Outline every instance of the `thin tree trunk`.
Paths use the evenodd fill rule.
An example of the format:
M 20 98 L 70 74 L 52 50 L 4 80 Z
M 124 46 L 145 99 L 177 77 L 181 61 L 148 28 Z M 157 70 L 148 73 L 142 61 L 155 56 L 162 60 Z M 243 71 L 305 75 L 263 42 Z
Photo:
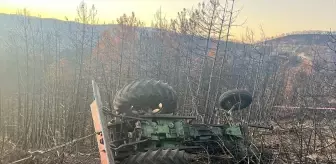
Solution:
M 235 0 L 233 0 L 232 3 L 230 11 L 230 15 L 228 28 L 227 30 L 225 44 L 224 51 L 224 55 L 222 59 L 220 69 L 219 80 L 216 87 L 214 88 L 217 88 L 215 96 L 216 100 L 217 99 L 219 95 L 220 90 L 221 92 L 220 85 L 220 84 L 222 80 L 224 65 L 226 64 L 224 64 L 226 60 L 227 56 L 227 50 L 229 38 L 230 31 L 232 19 L 232 14 L 234 6 L 234 4 Z M 215 107 L 215 105 L 212 106 Z M 213 109 L 215 109 L 214 107 Z M 211 120 L 210 121 L 211 123 Z
M 216 47 L 216 51 L 214 59 L 212 65 L 211 69 L 210 78 L 208 85 L 208 89 L 206 98 L 205 109 L 206 117 L 205 115 L 206 122 L 208 122 L 210 121 L 210 117 L 212 114 L 213 110 L 210 110 L 209 104 L 210 94 L 213 88 L 212 87 L 212 82 L 215 70 L 215 67 L 218 56 L 220 41 L 221 43 L 222 34 L 225 20 L 226 10 L 227 0 L 226 1 L 226 3 L 224 9 L 220 26 L 219 34 L 218 35 L 218 39 Z M 230 28 L 231 21 L 230 23 L 229 21 L 229 28 Z M 231 14 L 232 16 L 232 11 Z M 216 96 L 215 99 L 217 98 Z M 227 30 L 229 31 L 229 29 Z
M 215 13 L 216 13 L 217 8 L 215 5 L 214 8 L 212 12 L 210 21 L 209 28 L 207 32 L 207 41 L 204 54 L 204 59 L 203 57 L 201 68 L 201 72 L 198 81 L 198 87 L 196 92 L 197 104 L 197 108 L 199 108 L 200 102 L 199 98 L 200 92 L 203 82 L 203 76 L 206 68 L 207 62 L 207 57 L 209 48 L 209 44 L 211 39 L 211 33 L 214 26 Z M 204 115 L 203 118 L 202 122 L 204 122 Z

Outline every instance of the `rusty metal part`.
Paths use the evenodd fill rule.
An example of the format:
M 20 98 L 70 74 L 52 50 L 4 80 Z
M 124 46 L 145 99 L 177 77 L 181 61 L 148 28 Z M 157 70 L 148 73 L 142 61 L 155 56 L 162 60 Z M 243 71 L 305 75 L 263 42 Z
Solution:
M 92 80 L 93 91 L 95 100 L 94 100 L 90 106 L 95 130 L 95 132 L 97 132 L 96 136 L 101 162 L 101 164 L 115 164 L 114 158 L 112 152 L 110 148 L 110 144 L 108 144 L 111 140 L 107 127 L 107 123 L 104 116 L 102 109 L 102 104 L 98 86 L 97 85 L 94 80 L 93 82 Z

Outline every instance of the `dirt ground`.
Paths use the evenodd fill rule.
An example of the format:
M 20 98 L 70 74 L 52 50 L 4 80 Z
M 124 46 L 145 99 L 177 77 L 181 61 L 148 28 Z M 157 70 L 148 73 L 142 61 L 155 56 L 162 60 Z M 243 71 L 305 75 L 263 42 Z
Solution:
M 332 125 L 336 125 L 336 122 L 329 120 L 321 120 L 317 122 L 311 120 L 307 120 L 300 123 L 296 120 L 293 121 L 285 120 L 277 123 L 273 123 L 274 130 L 270 131 L 264 130 L 251 130 L 251 134 L 253 135 L 254 141 L 257 145 L 261 145 L 272 150 L 277 157 L 281 163 L 336 163 L 336 141 L 335 132 L 336 128 Z
M 93 150 L 88 148 L 81 149 L 82 153 L 81 152 L 75 153 L 63 153 L 59 151 L 60 150 L 41 154 L 39 153 L 29 153 L 28 151 L 24 151 L 20 149 L 15 147 L 15 144 L 12 143 L 8 140 L 4 140 L 1 145 L 2 150 L 0 156 L 0 164 L 10 164 L 14 162 L 16 162 L 19 164 L 100 164 L 99 153 L 98 155 L 98 150 L 94 149 Z M 23 160 L 21 161 L 19 163 L 19 160 Z M 33 156 L 30 154 L 34 154 Z
M 296 121 L 291 122 L 287 120 L 282 122 L 274 123 L 273 122 L 274 130 L 262 130 L 254 128 L 250 128 L 250 134 L 251 134 L 255 144 L 265 148 L 271 149 L 280 163 L 336 163 L 336 134 L 335 136 L 336 128 L 332 125 L 336 125 L 336 120 L 335 122 L 323 120 L 316 122 L 310 120 L 299 123 Z M 20 163 L 31 164 L 100 164 L 98 149 L 82 148 L 80 153 L 68 153 L 52 152 L 41 155 L 38 155 L 34 158 L 28 159 Z M 26 152 L 14 147 L 16 145 L 5 139 L 4 145 L 0 145 L 1 152 L 0 157 L 0 164 L 9 164 L 13 161 L 29 157 L 29 153 Z

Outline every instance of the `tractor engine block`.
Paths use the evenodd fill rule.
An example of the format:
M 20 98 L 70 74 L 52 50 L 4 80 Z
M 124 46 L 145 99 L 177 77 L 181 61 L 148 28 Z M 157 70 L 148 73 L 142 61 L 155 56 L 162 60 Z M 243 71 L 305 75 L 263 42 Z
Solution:
M 115 159 L 125 158 L 134 154 L 137 152 L 142 152 L 161 149 L 176 149 L 183 150 L 190 154 L 196 154 L 203 151 L 206 147 L 206 151 L 211 154 L 223 154 L 223 145 L 231 149 L 236 146 L 234 143 L 241 143 L 244 139 L 244 132 L 241 125 L 218 125 L 196 124 L 190 124 L 187 120 L 195 119 L 194 117 L 165 115 L 164 113 L 152 116 L 140 116 L 140 120 L 127 122 L 126 120 L 119 124 L 115 124 L 109 128 L 114 129 L 126 129 L 127 125 L 134 124 L 134 129 L 128 127 L 128 131 L 123 130 L 123 134 L 116 135 L 125 137 L 123 138 L 116 138 L 116 136 L 112 136 L 115 140 L 120 141 L 118 145 L 114 145 L 112 146 L 116 154 Z

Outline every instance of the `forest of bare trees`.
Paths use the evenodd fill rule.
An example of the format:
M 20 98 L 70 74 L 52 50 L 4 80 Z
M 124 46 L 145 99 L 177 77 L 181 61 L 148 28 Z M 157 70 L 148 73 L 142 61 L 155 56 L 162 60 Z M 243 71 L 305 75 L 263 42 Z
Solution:
M 280 158 L 286 163 L 292 159 L 301 163 L 317 160 L 313 154 L 324 160 L 335 161 L 331 148 L 335 148 L 335 130 L 332 119 L 335 114 L 331 111 L 310 111 L 305 107 L 330 106 L 330 101 L 335 98 L 335 63 L 330 57 L 326 57 L 313 47 L 308 62 L 294 60 L 291 55 L 280 57 L 270 54 L 276 46 L 265 41 L 255 44 L 253 31 L 247 31 L 241 43 L 230 41 L 230 31 L 240 25 L 236 20 L 240 13 L 235 8 L 235 0 L 227 0 L 224 5 L 215 0 L 211 0 L 200 4 L 196 7 L 182 10 L 175 19 L 167 20 L 160 9 L 154 15 L 150 27 L 146 27 L 144 22 L 133 13 L 120 16 L 113 25 L 105 25 L 106 29 L 98 31 L 97 9 L 84 3 L 78 4 L 76 24 L 70 21 L 64 23 L 70 35 L 64 36 L 59 24 L 54 24 L 52 30 L 45 31 L 43 22 L 31 24 L 29 11 L 25 9 L 18 12 L 21 17 L 17 20 L 20 25 L 11 31 L 2 46 L 0 65 L 0 119 L 0 163 L 6 163 L 25 157 L 27 151 L 45 150 L 94 133 L 89 105 L 93 99 L 91 80 L 95 80 L 99 84 L 105 108 L 112 109 L 114 95 L 123 85 L 133 80 L 143 78 L 151 78 L 168 82 L 177 92 L 179 100 L 178 108 L 179 114 L 198 116 L 198 122 L 211 123 L 214 118 L 213 110 L 218 107 L 216 103 L 220 94 L 230 89 L 246 89 L 253 94 L 254 102 L 248 109 L 235 113 L 235 118 L 239 121 L 276 125 L 281 132 L 271 133 L 276 135 L 265 134 L 259 140 L 266 143 L 268 139 L 275 146 Z M 57 157 L 64 157 L 64 152 L 72 154 L 88 152 L 97 155 L 96 139 L 92 136 L 83 141 L 57 151 Z M 274 108 L 274 106 L 287 106 L 285 105 L 302 107 L 294 111 Z M 329 48 L 335 51 L 336 39 L 330 34 Z M 65 38 L 71 42 L 64 46 Z

